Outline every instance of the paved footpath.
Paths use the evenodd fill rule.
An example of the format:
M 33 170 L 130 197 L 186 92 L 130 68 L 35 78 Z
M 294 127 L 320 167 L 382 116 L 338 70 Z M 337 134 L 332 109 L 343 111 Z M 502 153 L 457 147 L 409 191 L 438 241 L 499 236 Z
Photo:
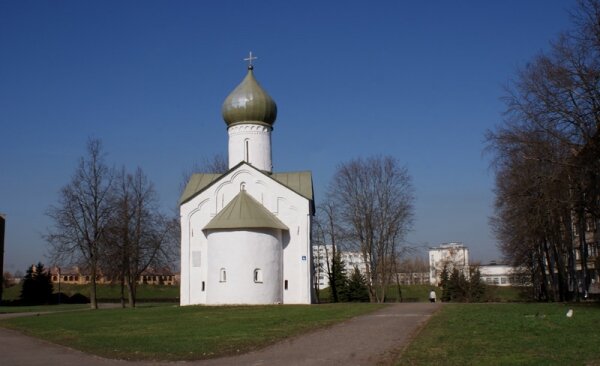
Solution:
M 78 365 L 95 366 L 120 365 L 124 366 L 161 365 L 215 366 L 226 365 L 299 365 L 376 365 L 389 359 L 393 352 L 405 346 L 414 332 L 420 328 L 441 305 L 425 303 L 391 304 L 376 312 L 354 318 L 338 324 L 285 340 L 260 350 L 237 356 L 202 361 L 165 363 L 141 362 L 133 362 L 105 359 L 87 354 L 65 347 L 52 344 L 48 342 L 25 336 L 17 332 L 0 328 L 0 352 L 2 365 L 27 366 L 35 366 L 60 365 L 65 366 Z

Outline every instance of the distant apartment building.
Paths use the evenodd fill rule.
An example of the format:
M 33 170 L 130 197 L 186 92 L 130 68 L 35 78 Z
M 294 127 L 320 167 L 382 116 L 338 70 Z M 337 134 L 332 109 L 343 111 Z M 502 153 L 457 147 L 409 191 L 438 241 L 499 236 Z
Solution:
M 55 266 L 50 269 L 51 278 L 52 282 L 56 284 L 60 283 L 65 284 L 75 284 L 84 285 L 90 283 L 91 277 L 86 271 L 77 266 L 73 267 L 65 268 Z M 178 276 L 167 269 L 156 270 L 154 269 L 148 269 L 141 274 L 136 282 L 139 284 L 164 285 L 178 285 Z M 119 282 L 114 278 L 102 274 L 96 276 L 96 282 L 99 284 L 110 284 Z
M 332 245 L 320 245 L 318 246 L 313 246 L 314 274 L 314 282 L 321 288 L 329 287 L 329 280 L 327 272 L 328 270 L 328 264 L 331 265 L 332 257 Z M 340 251 L 342 261 L 344 264 L 346 275 L 350 275 L 356 266 L 362 274 L 366 274 L 366 264 L 361 253 L 358 251 Z
M 426 285 L 430 284 L 429 272 L 401 272 L 397 274 L 396 278 L 393 279 L 398 281 L 400 285 Z
M 588 291 L 592 294 L 600 294 L 600 271 L 595 264 L 600 263 L 600 225 L 598 225 L 598 220 L 590 215 L 586 216 L 585 233 L 582 234 L 584 239 L 587 246 L 587 252 L 588 256 L 586 262 L 585 270 L 586 270 L 590 280 L 589 287 L 586 288 L 583 283 L 580 283 L 582 293 Z M 578 274 L 581 278 L 584 266 L 582 266 L 581 247 L 581 233 L 577 224 L 577 220 L 573 216 L 573 244 L 576 249 L 575 251 L 576 267 Z
M 486 285 L 503 286 L 515 286 L 522 285 L 523 281 L 521 275 L 515 271 L 515 267 L 504 264 L 498 264 L 493 261 L 486 265 L 480 265 L 479 268 L 481 279 Z
M 469 274 L 469 252 L 467 247 L 461 243 L 457 242 L 453 242 L 449 243 L 444 243 L 437 247 L 433 247 L 429 249 L 429 266 L 430 270 L 429 275 L 429 283 L 435 286 L 439 286 L 442 272 L 445 266 L 450 273 L 455 268 L 463 272 L 467 277 Z
M 325 246 L 313 246 L 313 255 L 315 267 L 314 282 L 321 288 L 329 287 L 329 280 L 327 272 L 328 268 L 327 266 L 329 258 L 329 265 L 331 265 L 332 251 L 331 245 Z M 393 283 L 398 282 L 402 285 L 416 285 L 429 284 L 429 272 L 425 269 L 421 269 L 410 270 L 402 267 L 403 271 L 392 276 Z M 360 251 L 354 251 L 340 250 L 341 257 L 345 267 L 346 274 L 349 275 L 354 271 L 354 268 L 358 268 L 361 273 L 365 276 L 367 266 Z

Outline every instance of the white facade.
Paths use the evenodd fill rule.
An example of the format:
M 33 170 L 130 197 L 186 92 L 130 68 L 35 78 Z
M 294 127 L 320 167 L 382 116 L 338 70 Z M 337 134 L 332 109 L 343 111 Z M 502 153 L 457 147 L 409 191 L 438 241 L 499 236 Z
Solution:
M 230 169 L 242 161 L 248 162 L 259 170 L 270 172 L 272 171 L 271 144 L 271 133 L 272 127 L 258 124 L 239 124 L 230 127 L 228 130 L 229 140 L 228 148 L 229 164 Z
M 206 304 L 271 304 L 283 302 L 282 273 L 282 234 L 280 229 L 263 229 L 252 231 L 248 230 L 222 231 L 208 232 L 208 251 L 211 257 L 208 266 L 206 286 L 212 290 L 207 292 Z
M 487 265 L 482 265 L 478 267 L 480 272 L 482 281 L 487 285 L 504 286 L 509 286 L 520 285 L 516 283 L 513 283 L 516 277 L 518 277 L 513 266 L 492 263 Z
M 332 245 L 320 245 L 313 247 L 313 256 L 315 264 L 315 282 L 317 282 L 320 288 L 324 288 L 329 287 L 329 279 L 327 273 L 327 265 L 332 263 Z M 345 251 L 341 250 L 340 252 L 341 258 L 344 264 L 344 268 L 347 276 L 353 272 L 355 267 L 364 275 L 366 275 L 366 264 L 362 254 L 358 251 Z
M 438 247 L 429 248 L 429 258 L 430 272 L 429 276 L 431 285 L 438 286 L 440 282 L 440 277 L 445 265 L 448 271 L 451 271 L 455 268 L 464 273 L 468 279 L 469 273 L 469 259 L 468 248 L 461 243 L 446 243 L 441 245 Z
M 181 223 L 181 258 L 180 305 L 207 304 L 212 305 L 235 304 L 310 304 L 316 300 L 312 284 L 312 267 L 311 226 L 314 209 L 311 172 L 281 173 L 272 174 L 271 145 L 271 133 L 277 110 L 274 102 L 256 81 L 250 64 L 247 76 L 225 100 L 222 110 L 228 133 L 229 171 L 223 174 L 196 174 L 191 177 L 182 195 L 180 207 Z
M 202 304 L 259 304 L 270 298 L 268 303 L 307 304 L 312 303 L 311 267 L 312 255 L 310 243 L 311 219 L 311 202 L 248 164 L 244 163 L 227 173 L 206 189 L 181 206 L 182 241 L 181 246 L 181 288 L 180 299 L 181 305 Z M 269 231 L 232 230 L 218 233 L 208 233 L 203 229 L 240 191 L 241 187 L 289 228 L 280 235 Z M 253 278 L 254 268 L 263 269 L 263 283 L 254 283 Z M 283 296 L 278 296 L 276 291 L 263 289 L 277 283 Z M 223 282 L 218 280 L 221 268 L 225 268 L 227 281 Z M 236 292 L 247 294 L 246 298 L 224 294 Z M 268 262 L 279 255 L 281 252 L 281 263 Z M 254 233 L 247 237 L 242 237 L 243 233 Z M 281 237 L 276 245 L 273 237 Z M 275 270 L 280 264 L 279 272 Z

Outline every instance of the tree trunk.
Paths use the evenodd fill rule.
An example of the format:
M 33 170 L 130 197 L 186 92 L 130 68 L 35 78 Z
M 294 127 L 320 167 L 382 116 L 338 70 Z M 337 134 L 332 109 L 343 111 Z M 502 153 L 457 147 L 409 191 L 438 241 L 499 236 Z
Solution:
M 124 308 L 126 307 L 125 302 L 125 297 L 124 293 L 125 289 L 125 282 L 124 275 L 121 275 L 120 278 L 120 299 L 121 307 Z
M 128 282 L 127 280 L 128 286 L 128 293 L 129 305 L 132 309 L 136 307 L 136 285 L 137 285 L 136 281 L 132 276 L 128 276 Z
M 98 309 L 97 296 L 97 287 L 96 278 L 97 272 L 96 265 L 94 262 L 91 267 L 91 284 L 90 299 L 90 303 L 91 309 Z
M 555 302 L 559 297 L 560 299 L 559 293 L 556 276 L 555 265 L 554 260 L 552 256 L 548 247 L 548 242 L 547 238 L 543 238 L 542 245 L 545 261 L 547 263 L 548 269 L 549 274 L 548 274 L 550 281 L 550 286 L 552 290 L 552 298 Z
M 581 262 L 581 273 L 580 280 L 583 293 L 587 293 L 589 286 L 590 281 L 587 269 L 588 251 L 588 247 L 586 238 L 587 228 L 587 221 L 585 211 L 581 208 L 579 209 L 578 218 L 580 231 L 579 240 L 579 247 Z M 580 296 L 579 285 L 577 288 L 577 301 L 580 301 Z
M 549 300 L 548 291 L 547 286 L 548 288 L 548 282 L 545 265 L 544 264 L 544 259 L 543 254 L 540 249 L 537 257 L 538 261 L 538 265 L 540 273 L 541 280 L 540 283 L 540 290 L 541 292 L 540 297 L 540 301 L 543 297 L 547 302 Z

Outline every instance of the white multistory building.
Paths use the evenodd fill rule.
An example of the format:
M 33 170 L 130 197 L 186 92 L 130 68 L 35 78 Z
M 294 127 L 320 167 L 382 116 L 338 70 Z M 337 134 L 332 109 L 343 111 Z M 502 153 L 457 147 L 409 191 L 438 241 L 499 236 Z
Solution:
M 467 247 L 461 243 L 455 242 L 445 243 L 437 247 L 433 247 L 429 249 L 429 262 L 430 272 L 429 276 L 430 284 L 436 286 L 440 284 L 441 275 L 444 267 L 445 266 L 450 273 L 455 268 L 464 273 L 464 274 L 468 279 L 469 273 L 469 252 Z
M 315 277 L 314 281 L 318 284 L 319 288 L 324 288 L 329 287 L 328 269 L 327 265 L 331 266 L 333 256 L 332 245 L 319 245 L 313 247 L 313 253 L 315 272 Z M 355 268 L 358 268 L 363 275 L 366 275 L 367 265 L 361 252 L 357 251 L 340 250 L 340 255 L 344 265 L 344 269 L 347 276 L 351 275 Z
M 505 286 L 517 286 L 526 284 L 522 275 L 512 266 L 504 264 L 500 264 L 493 261 L 488 264 L 478 266 L 480 273 L 481 279 L 486 285 Z
M 181 229 L 181 285 L 180 305 L 205 304 L 309 304 L 315 301 L 312 280 L 311 226 L 314 208 L 311 172 L 274 173 L 272 169 L 271 136 L 277 113 L 276 104 L 254 78 L 252 64 L 246 76 L 226 99 L 221 110 L 228 129 L 228 151 L 229 171 L 222 173 L 192 175 L 180 199 Z

